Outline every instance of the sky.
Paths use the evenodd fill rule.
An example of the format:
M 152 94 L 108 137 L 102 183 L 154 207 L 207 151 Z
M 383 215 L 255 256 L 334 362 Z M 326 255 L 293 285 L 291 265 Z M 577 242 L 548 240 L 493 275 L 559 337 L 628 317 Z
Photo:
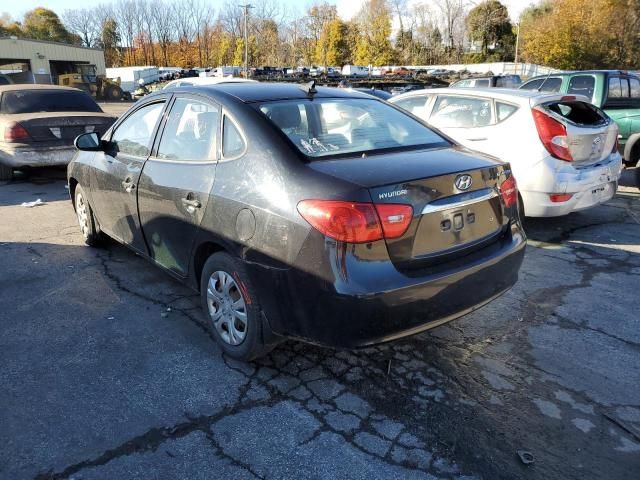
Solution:
M 92 3 L 85 0 L 23 0 L 19 1 L 3 0 L 0 10 L 0 14 L 6 12 L 10 14 L 14 19 L 21 19 L 25 12 L 39 6 L 44 6 L 55 11 L 59 14 L 68 9 L 78 8 L 82 8 Z M 346 19 L 351 18 L 359 9 L 364 0 L 327 0 L 331 3 L 337 4 L 340 16 Z M 535 0 L 501 0 L 508 7 L 512 20 L 516 20 L 523 9 L 527 7 L 530 3 L 535 3 Z M 280 0 L 280 2 L 293 7 L 300 7 L 312 3 L 311 1 L 301 0 Z M 211 6 L 215 7 L 224 3 L 223 0 L 210 0 Z M 100 0 L 95 3 L 109 3 L 109 0 Z M 428 0 L 420 0 L 428 3 Z M 472 3 L 477 3 L 472 0 Z

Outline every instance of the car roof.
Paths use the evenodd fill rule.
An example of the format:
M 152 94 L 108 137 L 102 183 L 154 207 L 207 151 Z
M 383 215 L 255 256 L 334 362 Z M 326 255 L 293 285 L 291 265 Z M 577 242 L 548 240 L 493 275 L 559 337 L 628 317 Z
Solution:
M 11 84 L 7 85 L 0 86 L 0 93 L 9 91 L 22 90 L 45 90 L 78 91 L 83 91 L 77 88 L 61 86 L 42 84 Z
M 531 78 L 527 80 L 527 82 L 533 80 L 549 77 L 571 76 L 585 74 L 583 75 L 604 74 L 620 74 L 625 75 L 638 76 L 638 74 L 633 71 L 619 70 L 576 70 L 578 71 L 573 71 L 555 72 L 548 75 L 539 75 Z
M 209 90 L 216 93 L 222 93 L 235 98 L 245 103 L 264 102 L 269 101 L 291 99 L 306 99 L 310 97 L 303 89 L 304 84 L 280 83 L 243 82 L 241 83 L 221 83 L 213 85 L 199 85 L 180 87 L 170 90 L 173 92 L 185 91 L 186 92 Z M 324 87 L 316 87 L 317 92 L 313 94 L 313 98 L 364 98 L 371 99 L 370 95 L 342 88 Z
M 565 96 L 567 94 L 530 90 L 526 90 L 503 88 L 464 88 L 448 87 L 446 88 L 435 88 L 411 91 L 394 97 L 390 100 L 393 103 L 400 99 L 407 98 L 425 93 L 432 94 L 440 94 L 444 93 L 468 96 L 475 96 L 522 103 L 540 103 L 545 99 L 550 97 L 557 98 Z M 589 101 L 586 97 L 579 95 L 572 95 L 584 101 Z
M 163 88 L 167 88 L 178 83 L 185 82 L 189 82 L 195 85 L 216 85 L 226 83 L 256 83 L 256 81 L 251 79 L 247 79 L 236 77 L 222 77 L 208 76 L 206 77 L 194 77 L 182 78 L 173 80 L 166 84 Z

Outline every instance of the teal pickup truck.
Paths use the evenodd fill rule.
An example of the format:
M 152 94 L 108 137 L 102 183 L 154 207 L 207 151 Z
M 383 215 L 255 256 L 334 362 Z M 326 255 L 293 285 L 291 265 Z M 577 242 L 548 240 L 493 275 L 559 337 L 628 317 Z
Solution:
M 557 73 L 532 78 L 521 85 L 520 89 L 545 91 L 584 95 L 591 99 L 592 103 L 606 112 L 617 124 L 619 128 L 619 149 L 626 165 L 631 166 L 637 164 L 640 159 L 640 75 L 618 70 L 595 70 L 593 71 L 580 71 Z

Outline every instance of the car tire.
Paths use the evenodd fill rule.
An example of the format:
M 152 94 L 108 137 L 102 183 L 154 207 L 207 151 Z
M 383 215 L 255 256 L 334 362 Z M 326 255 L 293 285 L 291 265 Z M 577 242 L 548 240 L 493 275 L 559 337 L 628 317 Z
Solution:
M 13 176 L 13 168 L 9 166 L 1 165 L 0 166 L 0 181 L 8 181 L 12 180 Z
M 77 185 L 74 191 L 74 207 L 78 221 L 81 233 L 83 235 L 85 243 L 90 246 L 97 246 L 101 244 L 104 239 L 104 235 L 99 231 L 93 211 L 81 186 Z
M 108 99 L 112 101 L 119 101 L 121 100 L 123 95 L 123 91 L 120 87 L 116 85 L 112 85 L 108 90 Z
M 268 353 L 274 346 L 265 344 L 264 340 L 260 308 L 255 290 L 244 266 L 239 260 L 224 252 L 217 252 L 209 257 L 203 268 L 200 285 L 202 307 L 206 320 L 206 325 L 225 354 L 235 359 L 243 361 L 251 361 Z

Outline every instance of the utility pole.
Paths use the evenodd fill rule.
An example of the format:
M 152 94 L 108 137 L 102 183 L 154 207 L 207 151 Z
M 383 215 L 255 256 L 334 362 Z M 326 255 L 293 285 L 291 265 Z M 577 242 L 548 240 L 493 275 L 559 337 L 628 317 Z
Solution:
M 243 8 L 244 16 L 244 42 L 245 46 L 244 67 L 244 74 L 245 78 L 248 78 L 248 21 L 249 9 L 254 7 L 250 4 L 246 4 L 242 5 L 238 5 Z
M 520 22 L 518 22 L 516 23 L 517 31 L 516 41 L 515 50 L 515 56 L 514 63 L 516 64 L 516 68 L 517 68 L 518 60 L 518 56 L 520 29 Z

